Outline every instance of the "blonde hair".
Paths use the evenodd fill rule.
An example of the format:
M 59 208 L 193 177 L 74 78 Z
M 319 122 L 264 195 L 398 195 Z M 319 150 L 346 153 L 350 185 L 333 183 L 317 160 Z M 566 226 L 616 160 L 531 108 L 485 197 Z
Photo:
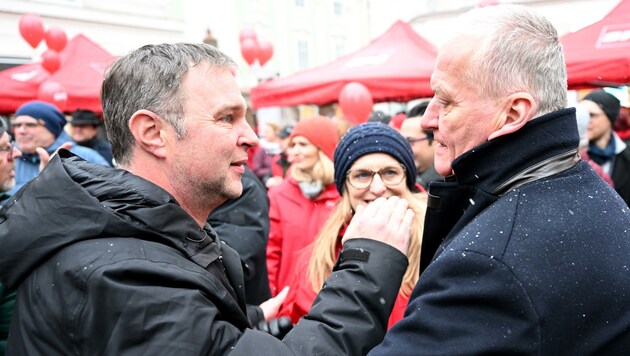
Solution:
M 307 270 L 307 278 L 314 291 L 319 291 L 325 280 L 331 273 L 337 258 L 336 250 L 340 238 L 339 234 L 341 229 L 351 220 L 353 213 L 348 190 L 344 189 L 342 197 L 325 223 L 313 244 L 313 250 Z M 424 220 L 426 209 L 426 194 L 413 194 L 407 187 L 400 197 L 409 201 L 409 208 L 416 214 L 412 227 L 412 234 L 408 254 L 409 265 L 404 275 L 400 291 L 406 298 L 410 295 L 419 278 L 419 268 Z
M 312 169 L 310 173 L 305 172 L 301 170 L 295 165 L 291 165 L 290 170 L 291 176 L 297 181 L 310 183 L 318 181 L 322 183 L 323 187 L 334 182 L 334 165 L 331 159 L 320 150 L 318 150 L 318 160 Z

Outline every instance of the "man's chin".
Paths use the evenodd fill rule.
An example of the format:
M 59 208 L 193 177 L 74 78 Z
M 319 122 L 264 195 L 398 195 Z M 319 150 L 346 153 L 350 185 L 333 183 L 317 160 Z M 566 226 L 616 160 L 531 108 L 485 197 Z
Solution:
M 3 192 L 7 192 L 14 188 L 16 183 L 14 178 L 13 178 L 8 181 L 7 181 L 0 185 L 0 191 Z
M 238 186 L 226 187 L 227 188 L 224 193 L 224 198 L 228 199 L 236 199 L 240 197 L 241 196 L 243 192 L 243 187 L 241 183 L 240 185 L 240 180 Z
M 435 170 L 442 176 L 445 177 L 449 176 L 453 174 L 451 164 L 451 162 L 447 163 L 443 163 L 436 161 L 435 160 L 434 166 Z

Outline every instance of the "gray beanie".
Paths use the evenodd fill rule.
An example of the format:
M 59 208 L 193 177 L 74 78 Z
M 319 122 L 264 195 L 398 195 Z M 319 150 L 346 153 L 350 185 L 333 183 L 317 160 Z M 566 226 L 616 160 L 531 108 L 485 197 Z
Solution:
M 406 139 L 397 131 L 389 126 L 379 122 L 367 122 L 351 128 L 344 136 L 339 143 L 334 153 L 334 175 L 336 187 L 340 194 L 343 192 L 346 175 L 353 163 L 362 156 L 372 153 L 384 153 L 388 154 L 400 162 L 406 168 L 406 181 L 408 188 L 412 191 L 416 191 L 415 182 L 415 174 L 416 170 L 413 153 L 410 145 Z

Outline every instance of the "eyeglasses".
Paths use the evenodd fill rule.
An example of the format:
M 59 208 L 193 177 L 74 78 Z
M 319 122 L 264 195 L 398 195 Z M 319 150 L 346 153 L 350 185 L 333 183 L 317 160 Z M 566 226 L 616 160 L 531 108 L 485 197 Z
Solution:
M 403 165 L 398 166 L 386 167 L 380 170 L 376 171 L 361 169 L 350 170 L 346 176 L 349 184 L 356 189 L 365 189 L 369 187 L 373 181 L 375 175 L 378 174 L 385 185 L 390 186 L 396 185 L 402 182 L 405 177 L 405 169 Z
M 23 127 L 27 129 L 33 129 L 39 126 L 43 126 L 43 123 L 39 121 L 38 122 L 34 122 L 16 123 L 18 122 L 11 123 L 11 128 L 14 130 Z
M 406 140 L 411 144 L 422 141 L 431 139 L 429 138 L 431 137 L 426 136 L 421 138 L 410 137 L 406 137 Z
M 0 152 L 5 152 L 9 153 L 7 154 L 8 158 L 12 158 L 13 156 L 13 152 L 14 148 L 13 145 L 13 141 L 10 142 L 5 145 L 1 146 L 0 147 Z

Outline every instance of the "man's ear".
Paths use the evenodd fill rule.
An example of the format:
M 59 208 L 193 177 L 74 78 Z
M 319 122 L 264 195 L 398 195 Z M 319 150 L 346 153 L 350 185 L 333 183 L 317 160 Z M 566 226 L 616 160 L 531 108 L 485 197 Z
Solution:
M 166 152 L 165 129 L 167 125 L 158 115 L 150 111 L 142 109 L 135 112 L 130 119 L 128 124 L 131 132 L 136 142 L 137 148 L 155 156 L 162 158 L 166 157 Z
M 500 122 L 500 127 L 489 136 L 488 140 L 489 140 L 518 131 L 521 128 L 532 118 L 537 108 L 536 103 L 532 96 L 528 93 L 522 92 L 518 92 L 508 96 L 505 100 L 505 111 L 501 113 L 502 119 Z

